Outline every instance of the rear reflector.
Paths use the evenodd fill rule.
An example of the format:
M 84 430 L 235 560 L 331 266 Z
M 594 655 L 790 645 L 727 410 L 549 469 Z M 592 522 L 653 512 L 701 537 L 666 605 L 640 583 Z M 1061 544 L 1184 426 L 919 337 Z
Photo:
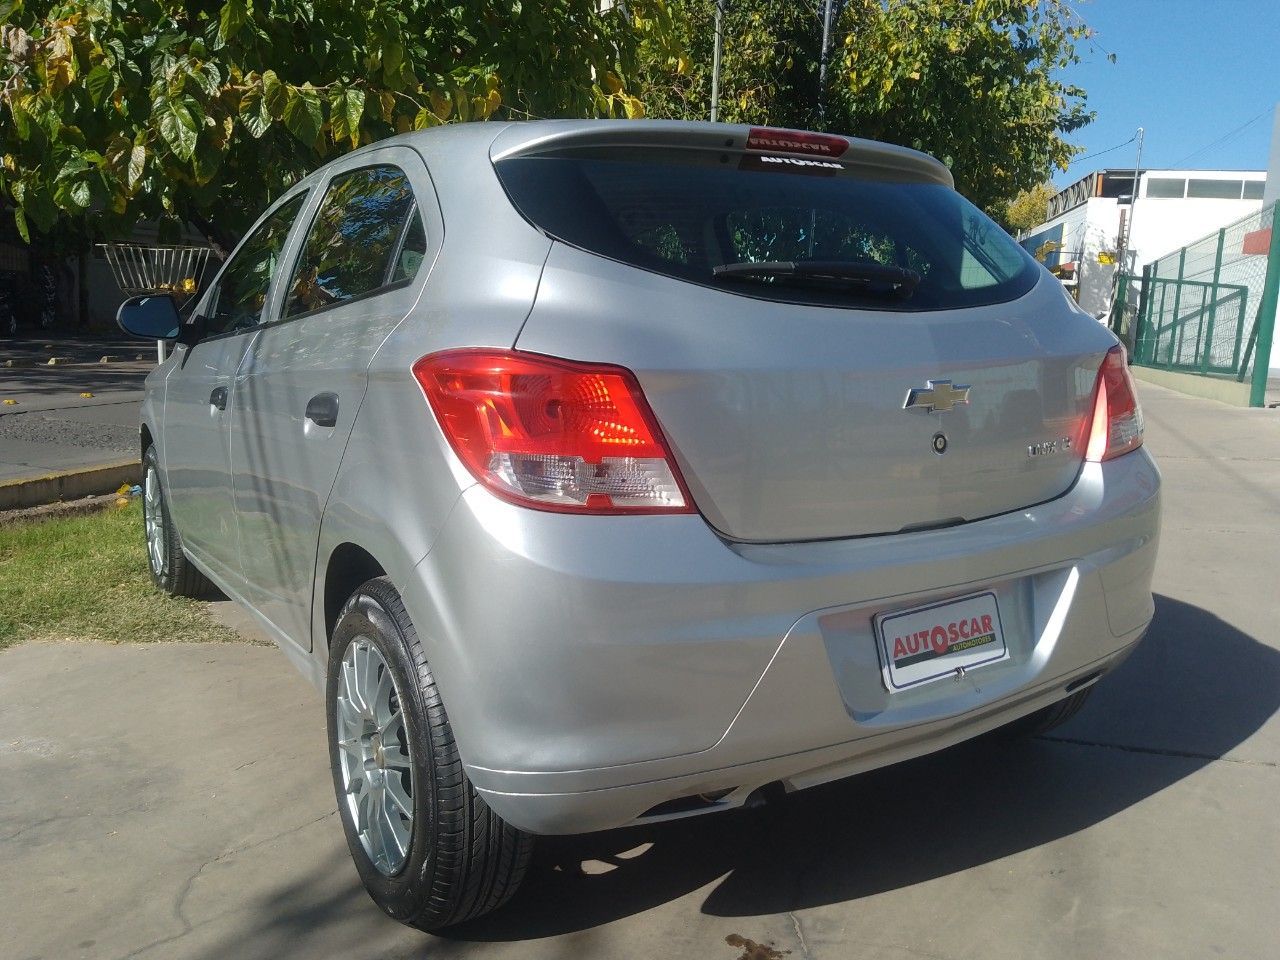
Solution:
M 552 511 L 603 514 L 692 512 L 692 505 L 673 458 L 634 375 L 623 367 L 578 362 L 513 351 L 479 349 L 442 352 L 422 358 L 412 368 L 447 439 L 467 469 L 493 493 L 514 503 Z
M 1086 460 L 1094 462 L 1109 460 L 1136 449 L 1143 444 L 1144 426 L 1133 380 L 1128 370 L 1125 353 L 1121 346 L 1115 346 L 1106 354 L 1098 376 L 1094 412 L 1086 453 Z

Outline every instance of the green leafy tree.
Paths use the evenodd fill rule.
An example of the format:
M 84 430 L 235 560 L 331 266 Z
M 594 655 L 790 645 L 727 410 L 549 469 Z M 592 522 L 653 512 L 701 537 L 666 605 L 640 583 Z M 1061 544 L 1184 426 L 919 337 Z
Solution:
M 735 0 L 725 18 L 720 113 L 727 121 L 829 129 L 917 148 L 939 157 L 951 167 L 958 189 L 997 217 L 1015 195 L 1046 180 L 1054 169 L 1064 169 L 1076 150 L 1064 137 L 1091 120 L 1083 90 L 1061 78 L 1063 71 L 1078 61 L 1078 44 L 1090 42 L 1091 29 L 1062 0 L 848 0 L 834 25 L 824 109 L 819 110 L 818 65 L 821 36 L 820 7 L 779 0 Z M 713 3 L 709 0 L 670 0 L 670 14 L 680 39 L 646 39 L 642 44 L 643 97 L 651 115 L 706 119 L 709 111 Z
M 1000 220 L 1005 227 L 1014 232 L 1030 229 L 1044 222 L 1047 216 L 1049 204 L 1057 192 L 1051 183 L 1042 183 L 1020 193 L 1008 203 Z
M 157 220 L 168 234 L 183 222 L 195 225 L 221 246 L 229 246 L 270 199 L 328 157 L 398 132 L 454 121 L 531 116 L 638 116 L 644 108 L 625 83 L 640 36 L 617 8 L 602 13 L 596 0 L 521 3 L 517 0 L 364 0 L 82 0 L 75 2 L 0 0 L 0 195 L 12 209 L 19 232 L 65 247 L 127 235 L 139 218 Z

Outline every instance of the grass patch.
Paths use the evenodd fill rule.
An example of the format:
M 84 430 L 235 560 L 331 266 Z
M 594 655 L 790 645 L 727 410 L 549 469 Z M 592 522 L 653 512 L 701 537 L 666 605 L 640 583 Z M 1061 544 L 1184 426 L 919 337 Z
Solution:
M 214 620 L 202 602 L 165 596 L 150 582 L 143 538 L 140 500 L 123 507 L 88 515 L 0 525 L 0 649 L 24 640 L 89 640 L 107 642 L 201 641 L 230 641 L 240 639 L 238 634 Z

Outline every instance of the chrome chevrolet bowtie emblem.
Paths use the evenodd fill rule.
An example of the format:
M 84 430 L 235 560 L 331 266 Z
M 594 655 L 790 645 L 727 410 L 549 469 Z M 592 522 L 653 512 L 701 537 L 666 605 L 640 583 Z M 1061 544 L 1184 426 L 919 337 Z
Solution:
M 951 410 L 958 404 L 968 404 L 970 385 L 953 385 L 951 380 L 928 380 L 926 388 L 910 388 L 903 406 L 904 409 L 922 409 L 932 412 L 946 412 Z

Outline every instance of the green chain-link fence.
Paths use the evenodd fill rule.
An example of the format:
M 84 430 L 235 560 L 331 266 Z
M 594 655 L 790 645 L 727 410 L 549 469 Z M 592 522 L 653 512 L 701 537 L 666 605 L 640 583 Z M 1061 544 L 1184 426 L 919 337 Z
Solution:
M 1141 277 L 1121 276 L 1112 317 L 1113 328 L 1127 342 L 1135 364 L 1205 376 L 1227 377 L 1251 382 L 1251 404 L 1263 405 L 1276 308 L 1276 288 L 1280 280 L 1280 243 L 1274 235 L 1275 204 L 1147 265 Z

